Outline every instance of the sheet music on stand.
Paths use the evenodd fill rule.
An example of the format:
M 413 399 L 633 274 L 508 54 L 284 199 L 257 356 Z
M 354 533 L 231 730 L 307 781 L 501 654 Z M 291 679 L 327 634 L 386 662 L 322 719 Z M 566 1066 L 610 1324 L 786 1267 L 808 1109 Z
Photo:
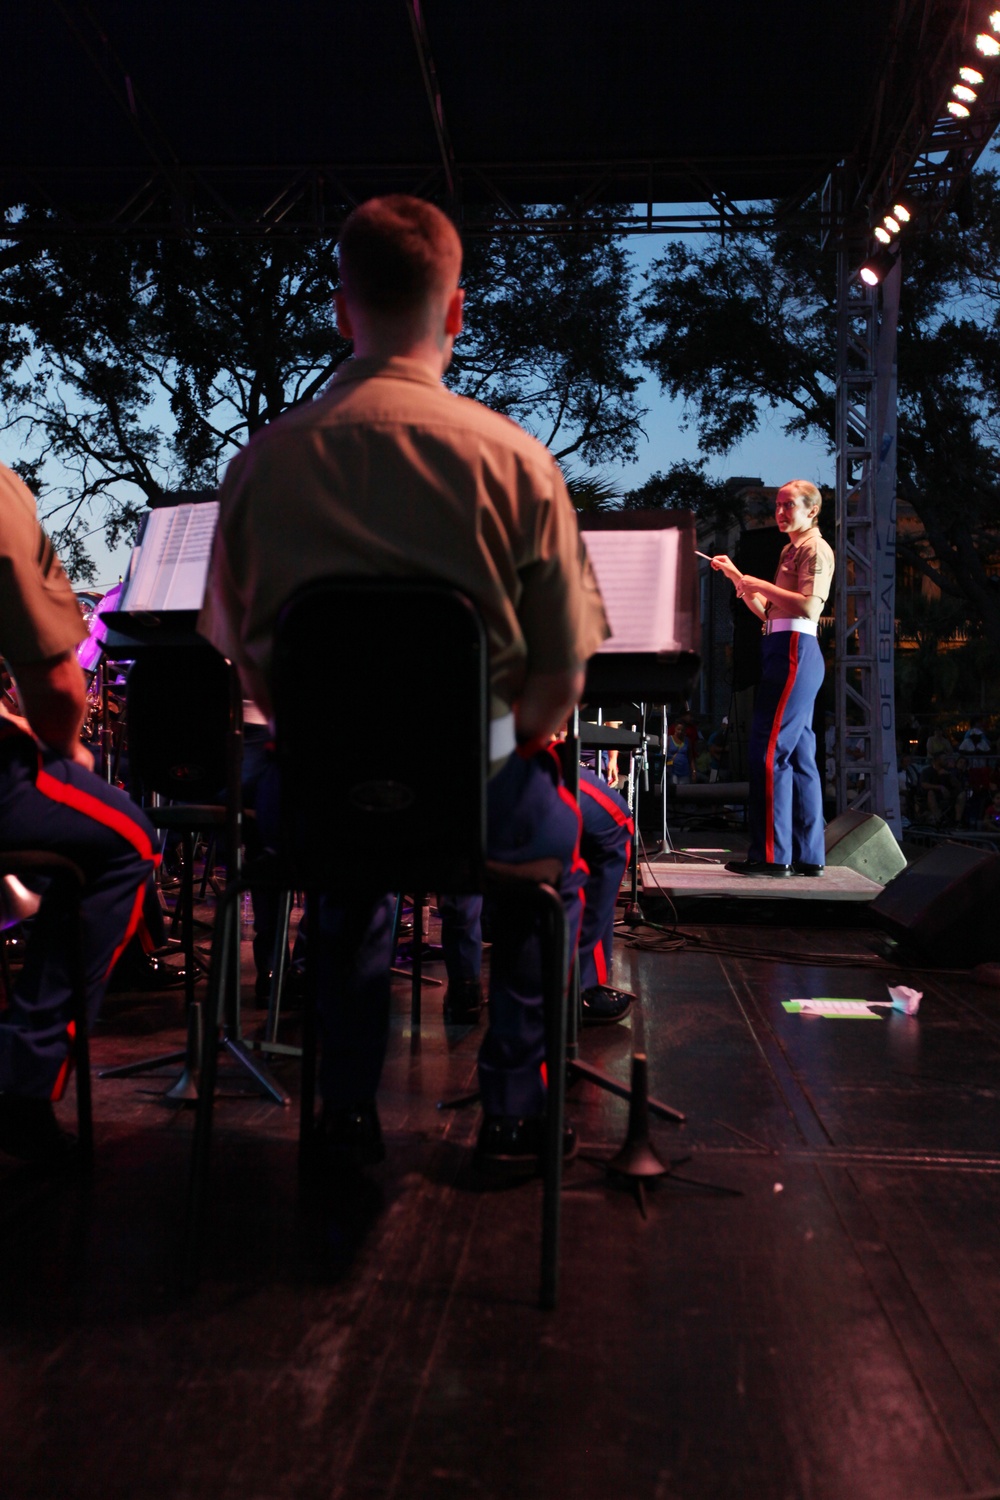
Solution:
M 654 511 L 612 511 L 579 517 L 581 534 L 602 595 L 612 633 L 589 661 L 584 699 L 595 705 L 621 697 L 658 703 L 687 697 L 700 665 L 697 568 L 695 559 L 696 521 L 688 512 Z
M 134 551 L 118 609 L 119 613 L 151 613 L 200 610 L 204 599 L 209 564 L 219 512 L 218 500 L 200 503 L 180 504 L 152 510 L 145 519 L 140 539 Z
M 582 535 L 600 588 L 613 635 L 598 648 L 601 653 L 678 651 L 684 648 L 678 637 L 676 614 L 678 562 L 682 533 L 677 527 L 656 531 L 624 530 L 583 531 Z

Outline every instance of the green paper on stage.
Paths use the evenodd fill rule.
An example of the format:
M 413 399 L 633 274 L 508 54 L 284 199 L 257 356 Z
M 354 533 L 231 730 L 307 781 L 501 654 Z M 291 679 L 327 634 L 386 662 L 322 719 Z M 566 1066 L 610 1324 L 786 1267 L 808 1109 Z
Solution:
M 870 1020 L 883 1019 L 878 1011 L 870 1009 L 871 1002 L 860 999 L 842 999 L 830 997 L 816 997 L 805 1000 L 791 1000 L 782 1002 L 783 1007 L 788 1013 L 814 1015 L 829 1019 L 861 1019 Z

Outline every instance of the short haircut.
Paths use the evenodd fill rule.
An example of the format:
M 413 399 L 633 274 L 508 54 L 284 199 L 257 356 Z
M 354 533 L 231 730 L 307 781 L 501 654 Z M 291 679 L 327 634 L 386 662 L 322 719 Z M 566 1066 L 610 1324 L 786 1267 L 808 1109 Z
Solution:
M 347 294 L 366 309 L 391 316 L 403 316 L 421 311 L 431 296 L 457 286 L 462 264 L 462 245 L 456 228 L 443 212 L 429 202 L 410 196 L 399 194 L 370 199 L 352 211 L 344 223 L 339 240 L 340 277 Z
M 818 487 L 810 481 L 800 480 L 792 480 L 781 486 L 782 489 L 787 489 L 802 497 L 808 509 L 816 506 L 816 511 L 813 520 L 813 525 L 818 525 L 818 520 L 822 505 L 822 494 Z

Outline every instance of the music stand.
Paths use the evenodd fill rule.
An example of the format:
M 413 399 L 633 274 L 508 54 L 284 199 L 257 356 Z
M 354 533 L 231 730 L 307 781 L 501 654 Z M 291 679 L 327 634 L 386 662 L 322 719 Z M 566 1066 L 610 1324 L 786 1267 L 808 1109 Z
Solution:
M 138 567 L 134 564 L 141 548 L 136 547 L 119 608 L 104 615 L 107 632 L 104 648 L 105 657 L 133 660 L 148 647 L 184 649 L 195 642 L 208 649 L 195 630 L 204 589 L 215 522 L 205 503 L 215 501 L 212 491 L 166 497 L 166 506 L 175 506 L 169 529 L 156 521 L 156 534 L 151 542 L 151 516 L 145 516 L 140 541 L 147 554 Z M 225 743 L 226 810 L 225 815 L 227 882 L 240 879 L 242 855 L 242 806 L 241 783 L 243 736 L 241 687 L 234 666 L 227 664 L 229 707 Z M 233 981 L 226 993 L 223 1028 L 216 1044 L 229 1055 L 264 1095 L 284 1107 L 291 1098 L 262 1062 L 253 1057 L 243 1038 L 240 1011 L 240 932 L 237 924 L 234 928 Z M 196 1102 L 202 1033 L 200 1006 L 193 993 L 194 975 L 187 976 L 188 1025 L 185 1049 L 102 1072 L 101 1077 L 128 1077 L 179 1062 L 183 1064 L 182 1073 L 166 1092 L 167 1099 L 179 1105 Z M 184 914 L 189 943 L 191 910 Z M 154 543 L 159 555 L 151 568 Z M 136 597 L 140 585 L 147 592 Z

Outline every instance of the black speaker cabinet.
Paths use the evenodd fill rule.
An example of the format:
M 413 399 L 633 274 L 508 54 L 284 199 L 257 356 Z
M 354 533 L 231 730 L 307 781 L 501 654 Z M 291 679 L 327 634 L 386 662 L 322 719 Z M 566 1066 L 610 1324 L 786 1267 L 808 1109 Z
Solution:
M 871 910 L 879 922 L 894 936 L 909 943 L 935 961 L 965 967 L 1000 957 L 1000 855 L 960 844 L 942 844 L 895 878 L 872 903 Z
M 889 826 L 877 815 L 848 811 L 835 817 L 827 826 L 825 832 L 826 864 L 834 866 L 845 866 L 884 886 L 906 868 L 907 861 Z

